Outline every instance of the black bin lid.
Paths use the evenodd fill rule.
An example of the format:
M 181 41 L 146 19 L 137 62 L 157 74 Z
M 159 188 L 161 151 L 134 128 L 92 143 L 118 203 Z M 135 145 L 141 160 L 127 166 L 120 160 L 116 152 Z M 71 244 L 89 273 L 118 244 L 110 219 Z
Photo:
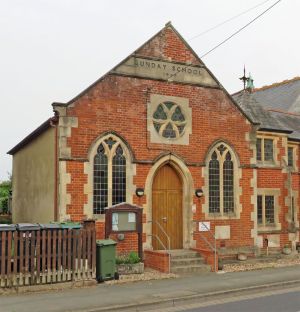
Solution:
M 18 223 L 17 226 L 17 230 L 20 231 L 32 231 L 36 230 L 36 231 L 41 229 L 39 224 L 35 223 L 34 224 L 32 223 Z

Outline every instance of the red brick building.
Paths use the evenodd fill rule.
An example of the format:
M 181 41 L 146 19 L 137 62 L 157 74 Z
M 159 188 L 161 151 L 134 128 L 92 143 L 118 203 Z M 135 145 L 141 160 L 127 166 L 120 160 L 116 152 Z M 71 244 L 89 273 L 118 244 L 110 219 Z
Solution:
M 268 241 L 269 248 L 280 250 L 287 243 L 295 249 L 299 238 L 299 133 L 289 127 L 256 101 L 254 92 L 243 91 L 232 97 L 228 93 L 171 24 L 167 24 L 164 28 L 123 61 L 80 94 L 67 103 L 53 103 L 55 116 L 47 121 L 10 151 L 13 156 L 13 205 L 14 221 L 19 222 L 66 220 L 80 221 L 86 218 L 96 218 L 97 238 L 104 238 L 105 208 L 123 202 L 134 204 L 143 208 L 143 250 L 163 249 L 161 242 L 167 246 L 166 236 L 160 230 L 159 224 L 170 238 L 171 249 L 209 249 L 202 237 L 212 242 L 211 234 L 215 235 L 219 254 L 224 257 L 242 252 L 253 255 L 264 249 Z M 118 250 L 137 250 L 136 234 L 128 234 L 118 244 Z M 299 115 L 293 113 L 291 124 L 299 123 Z M 209 227 L 210 231 L 201 231 L 201 221 Z M 137 196 L 136 191 L 139 187 L 144 196 Z

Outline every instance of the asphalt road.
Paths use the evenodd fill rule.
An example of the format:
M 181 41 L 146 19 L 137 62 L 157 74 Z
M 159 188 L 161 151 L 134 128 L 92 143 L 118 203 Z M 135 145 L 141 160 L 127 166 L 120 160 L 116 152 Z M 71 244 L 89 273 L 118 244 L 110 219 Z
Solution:
M 255 312 L 300 312 L 300 290 L 283 293 L 264 296 L 264 294 L 260 294 L 258 298 L 246 299 L 231 302 L 223 303 L 212 302 L 209 306 L 182 310 L 180 311 L 193 312 Z
M 228 304 L 229 302 L 254 299 L 261 295 L 263 290 L 265 296 L 290 292 L 297 292 L 300 299 L 300 265 L 296 266 L 261 270 L 221 274 L 208 273 L 190 275 L 172 279 L 144 281 L 132 283 L 110 285 L 106 284 L 99 284 L 95 286 L 70 289 L 60 289 L 58 284 L 52 286 L 59 287 L 55 290 L 30 293 L 9 294 L 0 295 L 0 312 L 76 312 L 98 311 L 102 310 L 111 311 L 112 306 L 116 307 L 115 311 L 126 310 L 137 312 L 153 310 L 160 312 L 174 308 L 180 311 L 195 309 L 206 308 L 214 303 L 214 308 L 207 311 L 214 311 L 217 304 Z M 277 311 L 290 312 L 284 308 Z M 300 307 L 290 311 L 300 311 Z M 246 311 L 240 307 L 237 311 Z M 247 311 L 256 312 L 254 308 Z M 273 308 L 267 311 L 275 312 Z

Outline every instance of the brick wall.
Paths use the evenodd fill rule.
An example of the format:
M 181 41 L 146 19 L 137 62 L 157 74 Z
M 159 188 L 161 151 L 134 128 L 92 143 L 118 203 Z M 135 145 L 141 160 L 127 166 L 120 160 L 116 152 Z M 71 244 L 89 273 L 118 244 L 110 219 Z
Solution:
M 209 147 L 218 140 L 223 140 L 229 144 L 237 154 L 242 171 L 240 182 L 242 193 L 240 200 L 242 207 L 240 219 L 210 220 L 213 232 L 216 225 L 230 225 L 231 231 L 231 238 L 225 242 L 227 247 L 254 246 L 254 238 L 250 235 L 254 225 L 251 219 L 251 213 L 254 209 L 251 199 L 254 190 L 250 183 L 254 176 L 253 170 L 250 166 L 250 160 L 254 155 L 247 138 L 252 130 L 251 124 L 238 109 L 222 89 L 208 88 L 192 85 L 162 81 L 121 76 L 109 74 L 90 88 L 67 108 L 67 116 L 78 117 L 78 127 L 72 128 L 71 135 L 67 140 L 67 145 L 71 150 L 72 160 L 67 161 L 67 172 L 71 177 L 71 182 L 67 186 L 67 193 L 71 195 L 71 202 L 67 207 L 67 212 L 73 220 L 81 220 L 84 216 L 84 206 L 87 202 L 87 197 L 84 193 L 84 186 L 88 179 L 84 171 L 84 160 L 88 160 L 88 152 L 91 145 L 101 134 L 110 131 L 114 131 L 127 142 L 134 155 L 136 166 L 136 174 L 133 179 L 134 186 L 144 187 L 151 166 L 151 162 L 164 153 L 170 152 L 179 156 L 185 163 L 191 173 L 195 188 L 205 185 L 200 166 L 194 164 L 204 164 Z M 167 96 L 175 96 L 187 98 L 192 112 L 192 133 L 189 138 L 189 145 L 163 144 L 151 143 L 147 129 L 147 104 L 150 98 L 150 94 L 159 94 Z M 151 57 L 180 62 L 189 62 L 193 64 L 200 64 L 195 56 L 183 43 L 174 31 L 166 27 L 164 32 L 150 41 L 135 54 L 140 56 Z M 287 191 L 284 185 L 287 176 L 279 169 L 258 169 L 258 187 L 281 188 L 280 203 L 283 208 L 280 213 L 280 221 L 286 227 L 285 220 L 286 207 L 284 201 Z M 207 198 L 198 199 L 193 198 L 196 209 L 194 220 L 206 220 L 202 208 Z M 126 236 L 125 241 L 118 243 L 118 251 L 137 248 L 134 237 Z M 146 196 L 139 198 L 132 194 L 132 203 L 142 206 L 148 201 Z M 96 222 L 97 238 L 104 238 L 104 231 L 103 224 Z M 196 248 L 203 248 L 203 244 L 196 229 L 194 236 L 196 243 Z M 279 141 L 279 162 L 285 152 L 283 144 Z M 299 188 L 299 174 L 293 177 L 293 187 Z M 282 240 L 286 242 L 286 237 L 282 236 Z
M 148 250 L 145 250 L 144 253 L 144 261 L 145 267 L 147 267 L 166 273 L 170 272 L 169 271 L 169 254 L 161 252 L 157 252 Z

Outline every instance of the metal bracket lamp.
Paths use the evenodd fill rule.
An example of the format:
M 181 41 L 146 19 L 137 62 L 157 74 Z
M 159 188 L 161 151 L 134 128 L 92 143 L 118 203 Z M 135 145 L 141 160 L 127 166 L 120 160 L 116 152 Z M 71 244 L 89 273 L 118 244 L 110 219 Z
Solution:
M 136 193 L 137 196 L 140 197 L 144 196 L 144 188 L 137 188 L 135 193 Z
M 200 188 L 195 190 L 195 195 L 197 198 L 201 198 L 203 195 L 203 190 Z

